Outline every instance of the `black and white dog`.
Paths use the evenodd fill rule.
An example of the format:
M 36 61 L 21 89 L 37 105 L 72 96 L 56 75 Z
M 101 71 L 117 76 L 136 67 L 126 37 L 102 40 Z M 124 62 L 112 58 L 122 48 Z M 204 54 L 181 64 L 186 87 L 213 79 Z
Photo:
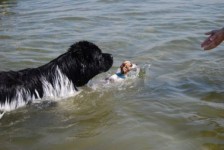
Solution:
M 36 99 L 51 98 L 66 97 L 71 95 L 78 90 L 77 87 L 85 85 L 89 80 L 98 74 L 104 72 L 108 71 L 111 67 L 113 63 L 113 58 L 111 54 L 102 53 L 98 47 L 92 43 L 85 41 L 81 41 L 74 44 L 69 48 L 67 52 L 61 55 L 57 58 L 46 64 L 37 68 L 30 68 L 18 71 L 0 72 L 0 111 L 9 111 L 25 105 L 30 102 Z

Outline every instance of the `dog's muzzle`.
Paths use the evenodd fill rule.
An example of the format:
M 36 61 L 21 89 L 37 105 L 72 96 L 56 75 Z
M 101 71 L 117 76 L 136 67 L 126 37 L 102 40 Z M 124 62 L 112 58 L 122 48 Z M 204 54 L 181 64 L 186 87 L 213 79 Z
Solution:
M 110 54 L 105 53 L 103 54 L 105 67 L 104 70 L 105 73 L 107 71 L 112 67 L 113 63 L 113 56 Z

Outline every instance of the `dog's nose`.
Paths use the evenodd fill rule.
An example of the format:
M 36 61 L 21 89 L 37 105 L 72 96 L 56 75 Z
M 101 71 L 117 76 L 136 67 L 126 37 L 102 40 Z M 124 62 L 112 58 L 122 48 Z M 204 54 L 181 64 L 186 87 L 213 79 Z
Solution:
M 111 54 L 107 54 L 107 56 L 109 59 L 113 60 L 113 55 Z
M 104 58 L 104 59 L 113 61 L 113 55 L 111 54 L 105 53 L 103 54 Z
M 107 53 L 103 53 L 108 57 L 112 57 L 111 58 L 113 57 L 112 54 Z

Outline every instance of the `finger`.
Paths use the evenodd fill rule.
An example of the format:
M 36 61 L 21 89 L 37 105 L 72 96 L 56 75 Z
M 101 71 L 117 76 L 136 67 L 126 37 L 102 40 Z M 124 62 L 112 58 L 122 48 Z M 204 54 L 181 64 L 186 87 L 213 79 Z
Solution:
M 205 35 L 213 35 L 218 31 L 216 30 L 212 30 L 212 31 L 205 33 Z
M 213 42 L 212 43 L 204 47 L 204 50 L 210 50 L 218 46 Z
M 217 41 L 218 40 L 218 36 L 216 34 L 214 35 L 209 37 L 209 40 L 212 41 Z
M 211 35 L 213 36 L 209 36 L 201 45 L 201 47 L 204 47 L 209 45 L 210 43 L 215 42 L 216 43 L 218 39 L 218 36 L 216 35 Z
M 221 44 L 223 40 L 220 40 L 218 36 L 214 36 L 216 37 L 213 37 L 213 41 L 212 39 L 211 42 L 203 47 L 205 48 L 203 49 L 207 50 L 212 49 L 216 47 Z
M 204 47 L 210 44 L 211 42 L 210 37 L 208 37 L 201 45 L 201 47 Z
M 208 32 L 206 32 L 205 35 L 210 35 L 214 32 L 212 31 Z

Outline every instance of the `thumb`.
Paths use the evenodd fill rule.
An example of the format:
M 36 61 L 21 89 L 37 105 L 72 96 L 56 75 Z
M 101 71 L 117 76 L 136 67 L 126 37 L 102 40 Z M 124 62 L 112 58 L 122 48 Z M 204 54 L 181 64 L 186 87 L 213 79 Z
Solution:
M 212 31 L 208 32 L 206 32 L 205 35 L 210 35 L 214 32 Z

